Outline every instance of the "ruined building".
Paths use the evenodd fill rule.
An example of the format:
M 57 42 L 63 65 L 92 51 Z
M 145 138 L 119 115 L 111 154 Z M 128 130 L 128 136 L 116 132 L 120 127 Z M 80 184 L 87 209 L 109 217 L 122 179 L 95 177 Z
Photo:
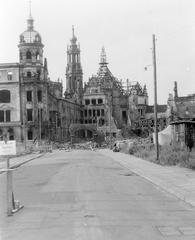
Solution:
M 43 57 L 43 45 L 41 36 L 34 28 L 34 20 L 30 14 L 27 23 L 27 29 L 19 36 L 19 63 L 0 64 L 0 136 L 9 132 L 9 138 L 19 141 L 32 141 L 46 139 L 69 139 L 74 136 L 81 137 L 91 137 L 99 131 L 107 135 L 110 133 L 114 136 L 124 125 L 134 128 L 138 127 L 139 122 L 145 118 L 146 111 L 148 104 L 148 95 L 146 85 L 142 88 L 138 82 L 132 82 L 128 80 L 125 82 L 119 81 L 109 70 L 104 46 L 100 56 L 99 70 L 83 85 L 83 74 L 80 55 L 80 45 L 77 44 L 77 39 L 74 32 L 74 26 L 72 29 L 72 37 L 67 48 L 66 87 L 64 94 L 62 83 L 58 78 L 58 82 L 50 81 L 47 64 L 47 59 Z

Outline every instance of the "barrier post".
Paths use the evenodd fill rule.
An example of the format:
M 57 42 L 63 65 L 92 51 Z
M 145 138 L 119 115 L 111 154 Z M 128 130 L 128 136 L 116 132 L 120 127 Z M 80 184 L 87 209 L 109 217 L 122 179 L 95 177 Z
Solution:
M 13 195 L 12 184 L 12 171 L 9 171 L 10 167 L 10 160 L 8 156 L 7 158 L 7 170 L 8 168 L 7 175 L 7 216 L 13 216 L 12 207 L 13 209 L 12 193 Z

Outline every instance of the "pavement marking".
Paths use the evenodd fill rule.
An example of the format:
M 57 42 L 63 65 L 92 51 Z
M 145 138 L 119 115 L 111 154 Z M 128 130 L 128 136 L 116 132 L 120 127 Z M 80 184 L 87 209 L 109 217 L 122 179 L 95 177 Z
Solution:
M 178 229 L 184 234 L 182 235 L 191 236 L 195 235 L 195 227 L 191 226 L 193 227 L 178 227 Z
M 157 227 L 158 231 L 162 234 L 160 235 L 167 236 L 178 236 L 183 234 L 178 230 L 177 231 L 176 227 L 168 227 L 164 226 L 161 226 Z

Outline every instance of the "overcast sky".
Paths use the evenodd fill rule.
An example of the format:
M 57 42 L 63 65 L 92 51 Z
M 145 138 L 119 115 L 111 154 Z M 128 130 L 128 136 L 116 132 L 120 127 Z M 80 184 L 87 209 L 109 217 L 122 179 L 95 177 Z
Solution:
M 131 81 L 138 81 L 142 86 L 146 84 L 149 96 L 149 104 L 153 104 L 153 100 L 154 96 L 153 92 L 153 67 L 149 66 L 147 71 L 143 71 L 146 65 L 152 65 L 152 35 L 155 34 L 156 38 L 157 83 L 158 91 L 158 104 L 167 104 L 168 93 L 173 93 L 174 81 L 178 82 L 178 92 L 179 96 L 183 96 L 195 93 L 195 0 L 66 0 L 31 0 L 31 10 L 34 21 L 34 29 L 40 33 L 44 47 L 44 56 L 48 61 L 48 67 L 51 80 L 56 81 L 59 77 L 65 83 L 66 56 L 67 44 L 69 44 L 72 33 L 72 25 L 74 25 L 76 37 L 81 49 L 81 62 L 83 69 L 83 80 L 88 81 L 89 77 L 97 73 L 99 66 L 101 49 L 104 44 L 107 56 L 108 67 L 115 77 L 124 82 L 128 79 Z M 0 18 L 0 63 L 19 62 L 19 53 L 17 45 L 19 44 L 19 35 L 27 29 L 27 21 L 29 14 L 29 0 L 0 0 L 0 7 L 1 11 Z

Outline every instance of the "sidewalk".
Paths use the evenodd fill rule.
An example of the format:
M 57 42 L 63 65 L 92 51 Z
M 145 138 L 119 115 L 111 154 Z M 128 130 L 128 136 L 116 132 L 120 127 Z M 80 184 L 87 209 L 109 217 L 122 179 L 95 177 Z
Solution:
M 27 162 L 40 157 L 44 154 L 31 154 L 27 155 L 18 157 L 10 158 L 10 167 L 13 168 L 19 167 L 21 165 Z M 0 169 L 6 169 L 7 167 L 7 160 L 5 159 L 0 159 Z M 4 172 L 0 172 L 0 174 L 2 173 Z
M 129 169 L 136 174 L 146 179 L 156 185 L 160 187 L 188 203 L 195 206 L 195 171 L 186 168 L 182 168 L 178 166 L 163 166 L 138 158 L 134 157 L 134 156 L 112 151 L 107 149 L 101 149 L 95 151 L 101 154 L 105 155 L 111 158 L 120 164 Z

